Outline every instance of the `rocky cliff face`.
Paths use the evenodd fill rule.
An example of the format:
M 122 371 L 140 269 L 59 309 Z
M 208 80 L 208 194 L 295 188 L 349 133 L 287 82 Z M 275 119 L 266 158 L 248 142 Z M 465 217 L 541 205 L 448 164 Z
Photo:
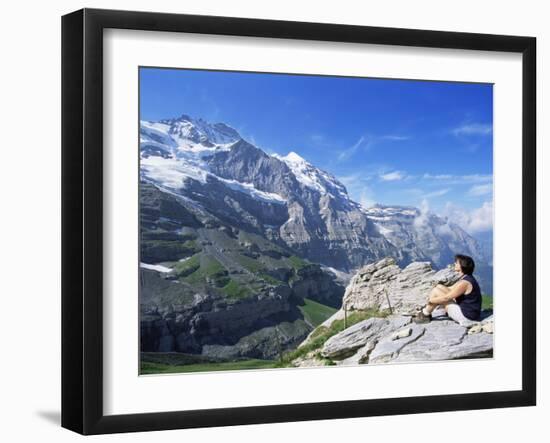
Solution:
M 270 156 L 242 139 L 233 145 L 230 150 L 216 153 L 206 159 L 212 173 L 223 178 L 251 184 L 257 189 L 267 193 L 281 196 L 285 202 L 286 219 L 282 221 L 271 219 L 271 225 L 262 231 L 273 240 L 282 242 L 302 256 L 327 265 L 346 270 L 391 253 L 401 255 L 375 228 L 356 203 L 349 199 L 345 187 L 329 174 L 317 169 L 295 154 L 285 157 Z
M 141 314 L 141 351 L 170 352 L 180 352 L 224 359 L 247 358 L 274 358 L 278 353 L 277 344 L 272 340 L 266 340 L 276 334 L 278 329 L 288 331 L 281 343 L 283 350 L 296 345 L 311 329 L 299 315 L 290 299 L 291 293 L 290 289 L 282 285 L 253 296 L 234 301 L 228 301 L 226 297 L 213 294 L 197 294 L 190 303 L 177 305 L 160 305 L 156 303 L 143 304 Z
M 160 190 L 145 182 L 141 187 L 141 248 L 140 297 L 141 351 L 146 352 L 178 352 L 222 360 L 241 358 L 257 358 L 272 359 L 284 350 L 295 347 L 312 329 L 298 307 L 306 299 L 315 300 L 327 305 L 340 306 L 344 289 L 333 274 L 324 271 L 319 265 L 302 260 L 291 251 L 275 244 L 258 235 L 228 225 L 194 202 Z

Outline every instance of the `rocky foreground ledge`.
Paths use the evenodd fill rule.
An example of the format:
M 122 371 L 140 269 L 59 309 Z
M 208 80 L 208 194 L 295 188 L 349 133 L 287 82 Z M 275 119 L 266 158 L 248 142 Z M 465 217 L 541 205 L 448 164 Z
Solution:
M 483 311 L 481 320 L 468 327 L 462 326 L 448 317 L 442 307 L 433 311 L 433 321 L 425 324 L 415 324 L 412 319 L 418 308 L 425 304 L 432 288 L 439 283 L 451 286 L 460 276 L 450 268 L 435 272 L 427 262 L 414 262 L 401 270 L 390 257 L 377 262 L 363 267 L 352 279 L 346 290 L 342 308 L 312 332 L 300 346 L 303 350 L 311 348 L 320 334 L 330 330 L 333 325 L 346 317 L 353 318 L 353 314 L 368 311 L 386 313 L 360 321 L 333 335 L 317 347 L 292 361 L 292 366 L 299 367 L 331 364 L 344 365 L 389 363 L 394 362 L 427 361 L 492 357 L 494 318 L 491 311 Z

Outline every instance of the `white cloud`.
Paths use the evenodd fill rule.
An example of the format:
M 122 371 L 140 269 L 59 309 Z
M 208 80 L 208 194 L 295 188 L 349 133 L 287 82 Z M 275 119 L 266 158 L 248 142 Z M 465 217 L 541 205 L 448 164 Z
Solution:
M 372 192 L 369 191 L 371 190 L 365 189 L 361 192 L 360 198 L 360 202 L 359 202 L 364 208 L 368 208 L 374 205 L 375 201 L 372 196 Z
M 445 236 L 453 236 L 453 232 L 451 228 L 448 223 L 447 223 L 437 226 L 436 227 L 436 232 L 441 235 Z
M 447 188 L 435 191 L 434 191 L 427 193 L 424 194 L 425 198 L 429 198 L 438 197 L 447 194 L 450 190 L 450 188 Z
M 339 154 L 337 157 L 337 161 L 340 162 L 345 161 L 351 158 L 357 151 L 361 147 L 365 150 L 367 150 L 383 141 L 397 142 L 402 141 L 408 140 L 412 137 L 398 134 L 375 135 L 373 134 L 366 134 L 361 136 L 357 142 L 352 146 L 339 152 Z
M 476 123 L 471 123 L 467 124 L 464 124 L 458 127 L 453 129 L 452 132 L 455 136 L 467 135 L 488 135 L 492 133 L 492 125 L 488 124 Z
M 493 193 L 492 192 L 492 183 L 486 183 L 488 184 L 475 185 L 470 188 L 468 192 L 469 195 L 474 196 L 481 196 L 489 194 Z
M 426 173 L 421 177 L 425 179 L 444 180 L 453 178 L 453 175 L 447 174 L 440 174 L 434 175 L 427 173 Z
M 403 172 L 399 171 L 394 171 L 385 174 L 381 174 L 380 177 L 383 181 L 396 181 L 401 180 L 405 178 L 405 174 Z
M 321 134 L 312 134 L 310 137 L 313 142 L 320 143 L 325 141 L 325 136 Z
M 488 231 L 493 228 L 493 203 L 486 200 L 481 207 L 469 211 L 449 202 L 446 205 L 442 215 L 446 216 L 450 221 L 462 227 L 466 231 L 471 234 L 474 233 Z
M 359 173 L 349 175 L 345 176 L 339 176 L 336 178 L 346 186 L 346 187 L 356 185 L 361 178 L 363 176 Z
M 380 137 L 381 140 L 396 141 L 405 141 L 410 139 L 410 137 L 409 136 L 405 136 L 392 134 L 390 134 L 381 136 Z
M 337 158 L 338 163 L 339 162 L 344 161 L 348 159 L 354 154 L 364 141 L 365 140 L 363 136 L 361 136 L 357 142 L 352 146 L 351 147 L 340 152 Z
M 429 210 L 429 204 L 427 199 L 423 199 L 421 203 L 419 208 L 420 212 L 420 214 L 414 219 L 413 224 L 417 229 L 421 229 L 426 226 L 427 226 L 428 222 Z
M 402 191 L 402 192 L 414 196 L 420 196 L 424 194 L 424 192 L 422 189 L 418 188 L 407 188 Z
M 351 198 L 366 208 L 372 206 L 376 203 L 375 194 L 371 187 L 364 183 L 370 179 L 370 177 L 360 173 L 356 173 L 350 175 L 337 177 L 340 182 L 344 184 Z
M 443 196 L 451 191 L 451 188 L 438 189 L 434 191 L 428 192 L 427 190 L 418 188 L 408 188 L 401 191 L 404 192 L 402 193 L 411 195 L 414 198 L 419 198 L 421 197 L 427 200 L 431 198 Z
M 360 182 L 356 182 L 352 193 L 355 201 L 361 203 L 359 204 L 365 208 L 367 208 L 372 206 L 376 203 L 374 191 L 368 186 Z
M 265 151 L 269 150 L 269 148 L 260 147 L 260 145 L 257 141 L 253 135 L 243 135 L 243 138 L 251 144 L 254 145 L 254 146 L 264 150 Z M 239 133 L 243 134 L 244 133 L 239 131 Z
M 457 184 L 468 184 L 483 183 L 492 182 L 493 178 L 493 174 L 475 174 L 463 175 L 441 174 L 434 174 L 426 173 L 422 175 L 422 179 L 429 181 L 435 181 L 440 184 L 452 185 Z

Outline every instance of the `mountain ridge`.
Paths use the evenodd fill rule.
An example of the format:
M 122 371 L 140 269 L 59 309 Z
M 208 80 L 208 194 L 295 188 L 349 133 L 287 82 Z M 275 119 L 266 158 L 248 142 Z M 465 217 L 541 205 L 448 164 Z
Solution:
M 420 209 L 410 206 L 376 204 L 366 208 L 351 199 L 345 186 L 333 175 L 314 166 L 293 151 L 285 156 L 274 154 L 270 155 L 243 139 L 235 129 L 222 122 L 213 124 L 184 114 L 177 119 L 163 119 L 159 122 L 141 122 L 142 179 L 193 199 L 202 200 L 205 205 L 216 206 L 214 199 L 204 199 L 210 186 L 219 196 L 223 191 L 222 185 L 261 202 L 260 206 L 275 204 L 286 206 L 288 217 L 284 223 L 262 223 L 258 215 L 244 211 L 250 220 L 256 218 L 251 227 L 274 240 L 283 242 L 308 258 L 319 256 L 319 262 L 347 272 L 356 269 L 366 262 L 393 254 L 401 265 L 414 260 L 429 259 L 436 266 L 445 266 L 452 257 L 453 250 L 461 250 L 483 261 L 483 252 L 476 240 L 459 226 L 431 212 L 423 213 Z M 237 198 L 231 193 L 231 204 L 234 208 L 246 200 L 249 207 L 253 204 L 246 198 Z M 239 210 L 225 208 L 223 216 L 238 220 Z

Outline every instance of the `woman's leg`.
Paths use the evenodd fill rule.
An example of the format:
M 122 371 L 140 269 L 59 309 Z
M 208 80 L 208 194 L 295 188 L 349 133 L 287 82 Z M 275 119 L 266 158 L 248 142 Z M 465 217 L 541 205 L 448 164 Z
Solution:
M 444 307 L 448 303 L 434 303 L 432 300 L 437 297 L 447 294 L 451 289 L 441 284 L 439 284 L 431 290 L 429 297 L 429 301 L 424 309 L 424 313 L 431 314 L 435 308 L 439 305 L 443 305 Z

